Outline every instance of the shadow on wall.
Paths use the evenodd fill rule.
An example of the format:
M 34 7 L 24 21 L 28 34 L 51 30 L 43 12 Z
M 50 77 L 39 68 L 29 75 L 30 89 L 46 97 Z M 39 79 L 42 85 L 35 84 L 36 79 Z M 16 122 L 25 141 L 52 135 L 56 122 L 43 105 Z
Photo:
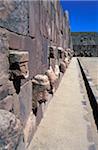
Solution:
M 22 75 L 20 67 L 18 62 L 13 63 L 11 64 L 9 70 L 10 68 L 10 78 L 8 78 L 12 81 L 13 81 L 14 88 L 16 89 L 16 93 L 19 94 L 20 90 L 21 83 L 21 79 L 25 79 L 26 78 Z

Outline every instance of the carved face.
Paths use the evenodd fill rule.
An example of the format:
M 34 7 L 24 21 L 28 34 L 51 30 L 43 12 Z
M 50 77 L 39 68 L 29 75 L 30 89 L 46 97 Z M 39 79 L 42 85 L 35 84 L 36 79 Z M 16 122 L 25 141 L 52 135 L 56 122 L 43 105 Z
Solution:
M 10 53 L 9 57 L 10 67 L 11 70 L 14 70 L 15 75 L 18 76 L 23 76 L 24 78 L 28 78 L 29 74 L 28 63 L 29 58 L 27 57 L 29 57 L 28 54 L 29 56 L 28 52 L 23 51 L 21 52 L 13 50 L 11 50 Z
M 14 1 L 12 0 L 0 0 L 0 19 L 4 20 L 4 18 L 5 20 L 14 8 Z
M 20 69 L 22 74 L 26 79 L 27 77 L 28 79 L 29 75 L 28 62 L 24 62 L 26 63 L 21 63 L 20 65 Z

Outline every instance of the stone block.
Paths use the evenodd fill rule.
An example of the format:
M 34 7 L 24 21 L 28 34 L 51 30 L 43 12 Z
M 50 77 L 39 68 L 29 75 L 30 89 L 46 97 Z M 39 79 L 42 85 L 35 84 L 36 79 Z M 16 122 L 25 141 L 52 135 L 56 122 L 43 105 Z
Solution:
M 20 63 L 24 62 L 28 62 L 29 58 L 29 53 L 25 51 L 22 51 L 10 50 L 10 54 L 9 59 L 11 63 L 19 62 Z
M 49 80 L 50 81 L 52 85 L 54 85 L 57 79 L 57 78 L 51 66 L 50 65 L 50 69 L 47 70 L 45 74 L 48 76 Z
M 20 137 L 24 135 L 23 134 L 22 127 L 19 120 L 15 117 L 15 115 L 5 110 L 0 109 L 0 149 L 7 149 L 12 150 L 16 149 L 20 141 Z
M 4 99 L 9 93 L 9 90 L 6 84 L 4 86 L 3 84 L 0 88 L 0 101 Z
M 41 1 L 40 4 L 40 11 L 39 9 L 40 15 L 40 32 L 43 36 L 43 6 L 41 5 Z
M 0 109 L 4 109 L 8 111 L 11 111 L 13 107 L 13 97 L 11 96 L 7 96 L 7 97 L 0 101 Z
M 34 8 L 35 4 L 35 2 L 33 1 L 29 1 L 29 32 L 30 36 L 35 37 L 36 35 L 36 30 L 35 17 L 35 13 L 36 13 Z
M 2 76 L 6 76 L 8 74 L 8 70 L 9 66 L 8 57 L 9 53 L 8 48 L 9 47 L 7 39 L 7 31 L 3 29 L 0 28 L 0 78 Z
M 29 53 L 25 51 L 18 51 L 10 50 L 9 60 L 10 62 L 11 78 L 12 80 L 16 77 L 13 76 L 20 77 L 21 77 L 21 80 L 23 75 L 23 78 L 28 78 L 29 74 L 28 64 L 29 58 Z
M 38 126 L 40 122 L 43 117 L 43 113 L 42 104 L 40 104 L 37 111 L 36 122 L 36 126 Z
M 15 0 L 16 1 L 9 0 L 11 1 L 0 1 L 0 26 L 1 26 L 14 32 L 16 32 L 20 34 L 26 35 L 28 32 L 28 1 L 21 1 L 23 0 L 19 1 Z
M 25 44 L 25 48 L 28 49 L 29 55 L 29 78 L 31 78 L 32 79 L 35 74 L 36 76 L 37 72 L 37 64 L 38 58 L 36 58 L 37 49 L 36 48 L 37 42 L 36 44 L 36 39 L 32 39 L 31 41 L 31 39 L 27 39 Z
M 52 21 L 52 41 L 54 41 L 54 29 L 55 31 L 54 26 L 54 21 Z
M 9 32 L 8 34 L 9 34 L 8 38 L 9 46 L 11 49 L 24 50 L 26 49 L 23 49 L 24 43 L 24 41 L 25 37 L 17 34 L 13 32 Z
M 50 88 L 50 83 L 48 77 L 46 75 L 42 75 L 38 74 L 39 75 L 36 75 L 32 81 L 32 90 L 33 100 L 32 98 L 33 104 L 33 110 L 37 108 L 37 103 L 40 102 L 38 103 L 46 102 L 48 99 L 48 94 L 47 90 L 51 89 Z
M 46 24 L 47 20 L 47 12 L 43 7 L 43 35 L 46 37 L 48 37 L 47 33 L 48 35 L 47 30 Z
M 60 62 L 60 67 L 59 65 L 60 71 L 60 72 L 64 73 L 66 71 L 66 67 L 67 67 L 66 63 L 62 62 Z
M 43 37 L 42 49 L 42 53 L 41 58 L 42 65 L 47 66 L 45 68 L 47 69 L 49 64 L 48 63 L 48 46 L 49 42 L 48 44 L 49 41 L 45 38 Z
M 15 90 L 13 86 L 13 83 L 7 79 L 5 80 L 4 80 L 0 86 L 0 101 L 1 101 L 9 95 L 13 95 L 15 92 Z
M 8 34 L 7 30 L 0 28 L 0 53 L 5 54 L 8 56 L 8 50 L 9 46 L 8 41 Z
M 19 120 L 21 119 L 20 114 L 20 104 L 19 97 L 16 93 L 14 94 L 13 95 L 13 112 L 15 115 Z M 21 124 L 22 124 L 22 123 L 21 122 Z
M 7 55 L 5 54 L 0 53 L 0 77 L 3 76 L 7 76 L 9 68 L 9 63 Z
M 22 86 L 21 85 L 21 89 L 19 95 L 20 110 L 19 113 L 20 111 L 20 119 L 24 126 L 32 109 L 32 85 L 31 81 L 29 81 L 27 82 Z
M 52 33 L 51 24 L 51 19 L 47 11 L 46 25 L 47 33 L 47 35 L 49 40 L 51 40 L 51 31 Z
M 40 15 L 39 11 L 40 3 L 39 1 L 29 1 L 29 32 L 30 36 L 35 37 L 37 32 L 39 31 L 40 21 Z
M 24 130 L 24 136 L 25 144 L 26 148 L 27 148 L 31 141 L 34 134 L 36 130 L 36 118 L 33 114 L 33 112 L 30 112 L 30 114 L 26 123 Z

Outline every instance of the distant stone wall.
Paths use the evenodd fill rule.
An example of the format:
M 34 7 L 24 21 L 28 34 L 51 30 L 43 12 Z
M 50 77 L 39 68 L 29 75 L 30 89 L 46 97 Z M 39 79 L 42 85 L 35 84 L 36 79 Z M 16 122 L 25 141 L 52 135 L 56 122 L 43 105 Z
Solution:
M 73 48 L 75 52 L 75 55 L 78 56 L 96 56 L 94 57 L 98 56 L 98 33 L 94 32 L 72 32 L 71 35 L 72 33 Z
M 44 111 L 48 103 L 44 101 L 47 100 L 47 92 L 48 94 L 48 101 L 51 96 L 48 92 L 53 92 L 48 89 L 45 83 L 41 83 L 37 85 L 38 87 L 39 93 L 37 92 L 38 96 L 42 98 L 43 96 L 43 101 L 36 102 L 36 109 L 33 108 L 33 103 L 35 106 L 35 101 L 33 101 L 34 97 L 34 86 L 32 82 L 35 75 L 40 74 L 38 82 L 48 82 L 46 76 L 43 76 L 45 73 L 48 70 L 51 75 L 52 75 L 54 82 L 52 81 L 50 76 L 49 81 L 51 89 L 52 90 L 58 86 L 60 74 L 59 73 L 57 64 L 59 63 L 64 60 L 64 57 L 61 57 L 58 63 L 57 47 L 61 47 L 64 49 L 63 53 L 68 52 L 68 57 L 69 59 L 73 56 L 69 54 L 72 47 L 72 44 L 70 30 L 68 14 L 67 12 L 63 13 L 59 1 L 35 1 L 13 0 L 1 0 L 0 3 L 0 115 L 6 119 L 4 121 L 2 117 L 0 117 L 0 149 L 25 150 L 29 144 L 40 122 L 42 117 L 43 117 Z M 54 46 L 56 47 L 54 57 L 51 61 L 51 65 L 56 65 L 56 69 L 55 67 L 54 70 L 49 70 L 50 68 L 49 52 L 50 54 L 49 47 Z M 63 68 L 68 66 L 69 62 L 66 66 L 63 61 L 62 66 Z M 6 136 L 6 130 L 8 131 Z M 41 87 L 38 85 L 42 84 Z M 41 90 L 43 86 L 43 91 Z M 8 126 L 5 124 L 8 123 Z M 8 141 L 9 135 L 10 137 Z

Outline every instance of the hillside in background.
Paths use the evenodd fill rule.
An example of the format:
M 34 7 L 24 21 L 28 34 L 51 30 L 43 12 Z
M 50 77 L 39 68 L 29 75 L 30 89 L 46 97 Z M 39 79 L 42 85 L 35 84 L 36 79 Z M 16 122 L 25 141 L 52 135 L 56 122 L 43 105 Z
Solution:
M 98 56 L 98 33 L 96 32 L 72 32 L 71 35 L 72 33 L 73 48 L 75 52 L 75 55 L 78 56 Z

